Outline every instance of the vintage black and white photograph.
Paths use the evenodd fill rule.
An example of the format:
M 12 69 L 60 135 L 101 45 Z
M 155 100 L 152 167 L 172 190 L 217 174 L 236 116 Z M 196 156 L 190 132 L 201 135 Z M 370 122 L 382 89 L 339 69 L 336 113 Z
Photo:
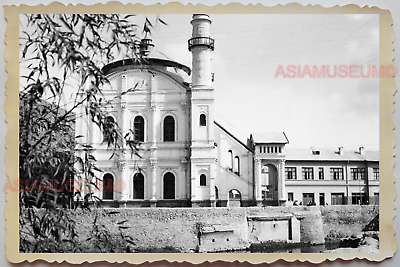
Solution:
M 398 71 L 392 66 L 381 66 L 379 60 L 379 14 L 20 14 L 19 19 L 19 248 L 21 253 L 379 253 L 380 110 L 379 78 L 392 76 Z

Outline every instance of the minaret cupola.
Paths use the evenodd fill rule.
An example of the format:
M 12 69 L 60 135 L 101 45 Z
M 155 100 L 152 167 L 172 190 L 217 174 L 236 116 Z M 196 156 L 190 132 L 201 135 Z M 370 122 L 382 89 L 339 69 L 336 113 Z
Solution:
M 197 46 L 203 46 L 212 50 L 214 50 L 214 39 L 210 37 L 210 27 L 211 21 L 208 15 L 204 14 L 194 14 L 191 23 L 193 26 L 192 38 L 188 40 L 188 48 L 191 52 L 193 48 Z

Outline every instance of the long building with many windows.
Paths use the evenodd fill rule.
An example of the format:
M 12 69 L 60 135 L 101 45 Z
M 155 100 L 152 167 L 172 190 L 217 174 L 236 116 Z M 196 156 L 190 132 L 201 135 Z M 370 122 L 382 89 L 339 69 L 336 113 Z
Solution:
M 210 34 L 211 21 L 209 15 L 195 14 L 192 20 L 192 36 L 188 41 L 188 48 L 192 55 L 192 69 L 151 51 L 150 39 L 143 39 L 141 48 L 146 60 L 140 64 L 134 60 L 127 59 L 114 62 L 102 68 L 111 83 L 102 89 L 104 101 L 114 101 L 107 120 L 118 123 L 123 134 L 133 134 L 133 139 L 141 144 L 138 156 L 121 152 L 129 149 L 128 144 L 122 144 L 118 151 L 110 151 L 104 143 L 101 131 L 84 117 L 76 117 L 76 134 L 84 136 L 80 141 L 93 147 L 91 153 L 97 160 L 98 167 L 104 171 L 98 174 L 103 186 L 94 193 L 108 205 L 175 207 L 198 206 L 247 206 L 300 205 L 378 204 L 379 186 L 379 153 L 367 151 L 362 148 L 356 151 L 346 151 L 340 148 L 336 151 L 314 150 L 287 150 L 289 141 L 284 132 L 274 133 L 252 134 L 245 143 L 237 138 L 222 125 L 214 120 L 214 99 L 213 76 L 211 70 L 211 56 L 215 44 Z M 178 72 L 185 72 L 191 76 L 191 83 L 185 82 Z M 120 156 L 109 159 L 114 152 Z M 78 155 L 83 153 L 82 149 L 77 149 Z

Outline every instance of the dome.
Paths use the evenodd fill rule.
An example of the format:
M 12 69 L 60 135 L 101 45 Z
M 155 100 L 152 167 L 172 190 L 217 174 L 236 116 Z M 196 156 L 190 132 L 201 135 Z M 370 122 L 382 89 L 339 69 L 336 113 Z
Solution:
M 102 68 L 103 74 L 107 75 L 113 72 L 118 68 L 125 66 L 136 65 L 141 65 L 145 66 L 148 65 L 164 67 L 170 67 L 178 69 L 184 71 L 189 77 L 191 74 L 191 69 L 187 66 L 179 63 L 170 59 L 164 54 L 156 50 L 152 49 L 146 58 L 144 57 L 142 62 L 135 58 L 119 60 L 106 65 Z

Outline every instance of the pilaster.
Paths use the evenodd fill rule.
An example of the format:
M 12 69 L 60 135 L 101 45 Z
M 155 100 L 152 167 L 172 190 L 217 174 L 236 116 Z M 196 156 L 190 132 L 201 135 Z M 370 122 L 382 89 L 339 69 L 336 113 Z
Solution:
M 278 181 L 278 200 L 280 206 L 286 202 L 285 178 L 285 159 L 280 159 L 279 162 Z
M 155 205 L 157 201 L 157 160 L 155 159 L 150 159 L 151 171 L 151 178 L 152 176 L 151 183 L 151 192 L 150 205 L 155 207 Z
M 261 172 L 261 166 L 262 160 L 260 159 L 255 159 L 255 187 L 256 205 L 258 206 L 262 206 L 262 193 Z
M 151 109 L 151 135 L 150 139 L 151 145 L 151 149 L 156 149 L 157 135 L 156 136 L 157 130 L 157 112 L 157 108 L 155 103 L 151 103 L 150 107 Z
M 215 187 L 215 178 L 214 176 L 216 172 L 215 169 L 215 164 L 212 164 L 210 167 L 209 189 L 210 191 L 210 203 L 211 207 L 215 207 L 216 205 Z
M 115 198 L 118 200 L 128 200 L 129 198 L 129 190 L 130 186 L 129 177 L 130 173 L 129 172 L 129 168 L 124 160 L 119 162 L 119 166 L 121 173 L 121 177 L 119 182 L 117 182 L 116 187 L 116 191 L 120 191 L 119 192 L 115 192 L 120 196 Z

